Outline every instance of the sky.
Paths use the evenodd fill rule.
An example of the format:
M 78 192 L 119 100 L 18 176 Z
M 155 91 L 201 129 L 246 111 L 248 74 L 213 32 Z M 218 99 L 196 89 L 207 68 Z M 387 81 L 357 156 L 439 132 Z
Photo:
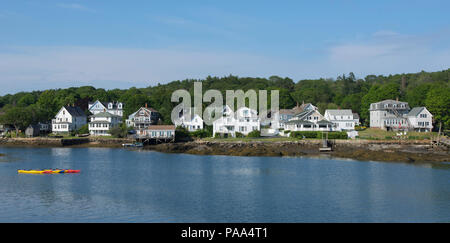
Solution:
M 176 80 L 191 79 L 202 79 L 211 76 L 269 77 L 273 75 L 290 78 L 294 80 L 321 78 L 332 78 L 352 72 L 361 79 L 370 74 L 381 75 L 427 71 L 437 71 L 450 68 L 450 1 L 445 0 L 409 1 L 380 0 L 376 1 L 324 0 L 310 1 L 221 0 L 157 1 L 79 0 L 60 1 L 42 0 L 0 0 L 0 95 L 16 92 L 89 85 L 107 89 L 151 86 Z

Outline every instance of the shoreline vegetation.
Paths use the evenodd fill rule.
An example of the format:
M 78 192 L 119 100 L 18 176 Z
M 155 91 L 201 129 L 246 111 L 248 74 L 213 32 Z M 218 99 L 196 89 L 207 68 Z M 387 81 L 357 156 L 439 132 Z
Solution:
M 425 139 L 412 140 L 368 139 L 344 140 L 338 139 L 332 140 L 333 146 L 333 151 L 323 153 L 318 150 L 322 140 L 318 139 L 300 139 L 280 137 L 274 138 L 255 138 L 257 139 L 243 138 L 222 139 L 210 138 L 196 139 L 192 141 L 146 145 L 143 149 L 167 153 L 181 153 L 199 155 L 255 156 L 296 157 L 322 157 L 351 159 L 363 161 L 401 162 L 412 163 L 436 163 L 449 162 L 450 154 L 448 145 L 435 146 L 431 140 Z M 54 138 L 37 137 L 33 138 L 0 138 L 0 146 L 39 147 L 94 147 L 121 148 L 123 143 L 132 143 L 134 139 L 120 138 L 101 138 L 97 137 L 83 138 Z

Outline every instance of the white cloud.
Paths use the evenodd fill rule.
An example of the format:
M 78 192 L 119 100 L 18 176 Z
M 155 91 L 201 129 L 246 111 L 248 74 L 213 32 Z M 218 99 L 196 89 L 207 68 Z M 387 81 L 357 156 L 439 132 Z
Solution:
M 105 88 L 128 88 L 132 86 L 141 87 L 191 78 L 202 79 L 209 75 L 214 76 L 239 75 L 237 76 L 267 77 L 274 75 L 291 78 L 297 81 L 302 79 L 335 77 L 344 73 L 354 72 L 359 78 L 371 74 L 381 74 L 386 75 L 400 73 L 443 70 L 450 67 L 450 47 L 445 45 L 441 46 L 437 43 L 449 43 L 444 41 L 448 37 L 446 33 L 435 35 L 409 36 L 384 32 L 371 35 L 368 39 L 343 43 L 331 46 L 323 57 L 301 57 L 291 60 L 263 55 L 225 51 L 190 50 L 186 48 L 149 49 L 113 48 L 74 46 L 44 47 L 31 46 L 27 47 L 0 47 L 0 95 L 13 92 L 86 85 Z
M 358 75 L 363 77 L 369 74 L 392 74 L 399 73 L 418 72 L 422 70 L 435 71 L 450 68 L 450 46 L 439 46 L 439 40 L 434 38 L 435 34 L 414 36 L 410 35 L 405 35 L 390 31 L 380 31 L 371 35 L 371 37 L 362 41 L 345 43 L 340 44 L 330 47 L 329 52 L 328 61 L 331 69 L 344 73 L 353 72 Z M 441 37 L 446 38 L 447 33 L 441 33 Z
M 87 85 L 106 88 L 127 88 L 132 86 L 143 87 L 171 81 L 192 78 L 204 78 L 209 75 L 214 76 L 222 76 L 231 75 L 268 77 L 272 75 L 288 76 L 292 77 L 295 72 L 308 72 L 307 65 L 255 55 L 229 52 L 192 51 L 169 49 L 158 49 L 160 50 L 113 48 L 79 47 L 15 47 L 0 52 L 0 84 L 7 88 L 2 93 L 23 90 L 32 90 Z

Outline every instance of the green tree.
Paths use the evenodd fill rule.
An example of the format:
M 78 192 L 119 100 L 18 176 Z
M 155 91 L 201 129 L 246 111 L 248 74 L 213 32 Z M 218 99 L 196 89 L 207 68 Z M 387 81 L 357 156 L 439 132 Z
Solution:
M 16 136 L 18 135 L 19 131 L 24 129 L 31 124 L 33 118 L 32 117 L 29 112 L 21 107 L 13 106 L 14 107 L 9 107 L 4 111 L 5 113 L 1 116 L 0 117 L 0 123 L 5 124 L 13 125 L 16 131 Z
M 431 89 L 428 93 L 425 102 L 427 108 L 432 114 L 435 121 L 436 127 L 441 121 L 444 129 L 450 129 L 450 88 L 448 87 L 436 86 Z

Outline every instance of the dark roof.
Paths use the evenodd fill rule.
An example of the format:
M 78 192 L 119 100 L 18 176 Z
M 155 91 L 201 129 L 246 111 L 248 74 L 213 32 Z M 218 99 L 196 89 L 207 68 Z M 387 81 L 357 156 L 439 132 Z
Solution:
M 333 123 L 327 120 L 324 119 L 319 121 L 318 120 L 317 124 L 333 124 Z
M 64 106 L 65 109 L 73 116 L 86 116 L 84 112 L 80 107 L 76 106 Z
M 310 125 L 315 124 L 311 122 L 306 120 L 305 120 L 291 120 L 285 123 L 286 124 L 312 124 Z
M 102 112 L 89 116 L 92 117 L 120 117 L 120 116 L 112 114 L 108 112 Z
M 416 116 L 426 107 L 415 107 L 406 115 L 409 116 Z
M 360 119 L 359 114 L 357 113 L 353 113 L 353 118 L 356 119 Z

